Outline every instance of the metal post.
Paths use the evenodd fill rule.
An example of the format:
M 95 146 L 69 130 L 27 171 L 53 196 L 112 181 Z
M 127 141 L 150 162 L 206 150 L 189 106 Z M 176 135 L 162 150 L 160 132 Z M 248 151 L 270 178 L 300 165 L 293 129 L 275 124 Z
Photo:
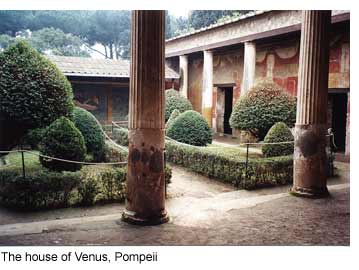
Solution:
M 246 158 L 245 173 L 245 182 L 247 179 L 248 175 L 247 171 L 248 173 L 248 167 L 249 151 L 249 145 L 247 142 L 246 147 Z
M 21 144 L 21 148 L 22 162 L 22 169 L 23 179 L 25 180 L 26 177 L 25 172 L 25 164 L 24 157 L 24 153 L 22 145 Z

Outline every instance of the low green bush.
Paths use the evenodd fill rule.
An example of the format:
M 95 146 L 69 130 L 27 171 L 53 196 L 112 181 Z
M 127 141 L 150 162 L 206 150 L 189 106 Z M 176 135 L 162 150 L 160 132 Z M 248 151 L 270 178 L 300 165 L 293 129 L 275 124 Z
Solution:
M 193 108 L 191 102 L 183 96 L 177 91 L 173 89 L 170 89 L 165 91 L 165 121 L 167 122 L 173 110 L 177 109 L 180 113 L 184 112 L 188 110 L 192 110 Z
M 286 124 L 282 122 L 278 122 L 271 127 L 264 139 L 264 143 L 272 143 L 287 142 L 294 141 L 294 138 L 290 130 Z M 286 144 L 267 144 L 263 145 L 262 150 L 264 157 L 270 157 L 288 155 L 292 155 L 294 151 L 294 143 Z
M 94 161 L 99 162 L 103 160 L 104 154 L 105 141 L 105 137 L 102 131 L 102 127 L 98 123 L 95 117 L 91 113 L 84 109 L 75 106 L 73 113 L 73 121 L 75 125 L 80 131 L 83 136 L 86 145 L 87 153 L 92 155 Z
M 224 152 L 214 152 L 207 148 L 182 145 L 166 140 L 166 157 L 167 161 L 180 165 L 193 171 L 211 178 L 215 178 L 221 181 L 233 184 L 241 188 L 250 189 L 271 185 L 279 185 L 293 182 L 293 160 L 292 156 L 288 156 L 269 158 L 250 158 L 248 163 L 247 178 L 246 175 L 246 165 L 245 158 L 238 156 L 228 155 Z
M 81 133 L 70 120 L 64 117 L 61 117 L 53 122 L 47 129 L 40 147 L 40 154 L 52 157 L 74 161 L 84 161 L 86 154 L 86 147 L 83 135 Z M 58 171 L 75 171 L 81 169 L 82 165 L 81 164 L 59 161 L 58 160 L 41 157 L 40 161 L 43 166 L 51 170 Z
M 169 126 L 166 133 L 167 136 L 177 141 L 188 144 L 193 145 L 200 146 L 204 146 L 212 142 L 212 132 L 207 122 L 201 114 L 192 110 L 190 110 L 180 114 Z
M 124 201 L 125 197 L 126 187 L 126 179 L 127 175 L 125 166 L 124 168 L 103 168 L 98 170 L 94 172 L 91 168 L 87 168 L 82 171 L 82 180 L 80 185 L 78 189 L 79 199 L 79 204 L 84 205 L 92 205 L 96 203 L 120 202 Z
M 24 178 L 20 172 L 5 170 L 0 170 L 0 201 L 1 205 L 12 208 L 27 210 L 34 210 L 50 208 L 64 207 L 69 205 L 69 201 L 72 193 L 79 185 L 81 181 L 80 174 L 79 172 L 51 172 L 46 170 L 42 170 L 28 175 Z
M 116 143 L 121 144 L 119 145 L 125 146 L 127 147 L 129 142 L 128 137 L 128 129 L 120 127 L 118 127 L 113 129 L 113 137 Z

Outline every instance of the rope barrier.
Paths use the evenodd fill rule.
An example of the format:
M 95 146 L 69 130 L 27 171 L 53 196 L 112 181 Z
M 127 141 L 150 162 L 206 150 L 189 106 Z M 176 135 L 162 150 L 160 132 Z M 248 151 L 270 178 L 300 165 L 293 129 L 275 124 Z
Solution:
M 87 165 L 114 165 L 127 164 L 127 162 L 107 162 L 103 163 L 89 162 L 85 162 L 70 160 L 63 159 L 49 156 L 38 153 L 33 151 L 25 150 L 14 150 L 10 151 L 0 151 L 0 153 L 21 153 L 26 153 L 49 159 L 57 160 L 60 161 L 64 162 L 80 164 Z

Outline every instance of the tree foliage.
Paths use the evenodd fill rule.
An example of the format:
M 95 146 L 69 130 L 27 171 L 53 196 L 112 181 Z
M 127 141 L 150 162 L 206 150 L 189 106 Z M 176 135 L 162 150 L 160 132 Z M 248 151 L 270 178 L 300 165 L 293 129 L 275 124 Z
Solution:
M 81 133 L 69 119 L 65 117 L 61 117 L 55 121 L 47 128 L 43 139 L 40 145 L 40 151 L 42 155 L 73 161 L 84 161 L 86 154 L 86 147 L 83 135 Z M 44 157 L 40 157 L 40 161 L 43 166 L 54 171 L 76 171 L 81 169 L 82 165 L 77 163 L 66 162 Z
M 243 96 L 239 98 L 233 109 L 230 119 L 230 127 L 251 132 L 252 134 L 262 140 L 271 126 L 278 122 L 283 122 L 291 127 L 295 124 L 296 110 L 296 102 L 295 98 L 286 93 L 282 88 L 273 82 L 269 81 L 261 81 L 253 87 Z
M 102 131 L 102 129 L 95 117 L 89 112 L 84 109 L 77 107 L 75 107 L 73 114 L 73 119 L 75 126 L 79 129 L 83 136 L 86 144 L 87 152 L 93 156 L 95 161 L 100 161 L 104 153 L 105 143 L 105 137 Z
M 168 126 L 166 134 L 169 137 L 177 141 L 188 144 L 199 146 L 205 146 L 212 142 L 212 132 L 207 122 L 201 114 L 197 112 L 192 110 L 188 110 L 181 114 Z
M 2 147 L 7 148 L 12 146 L 30 129 L 47 126 L 56 119 L 61 116 L 70 116 L 73 109 L 73 95 L 71 85 L 59 69 L 49 60 L 41 55 L 24 41 L 20 41 L 12 45 L 6 50 L 0 54 L 0 115 L 1 120 L 9 123 L 17 123 L 8 127 L 6 133 L 11 135 L 6 139 L 7 143 L 1 142 Z
M 264 139 L 264 143 L 273 143 L 286 142 L 290 142 L 294 140 L 294 138 L 290 130 L 286 124 L 282 122 L 278 122 L 271 127 Z M 264 156 L 267 157 L 284 156 L 293 154 L 294 150 L 294 144 L 290 143 L 285 143 L 283 144 L 267 144 L 263 145 L 262 150 Z
M 188 110 L 193 110 L 192 105 L 190 101 L 184 97 L 177 91 L 173 89 L 170 89 L 165 91 L 165 121 L 167 122 L 171 115 L 173 111 L 173 110 L 177 109 L 180 113 L 184 112 Z

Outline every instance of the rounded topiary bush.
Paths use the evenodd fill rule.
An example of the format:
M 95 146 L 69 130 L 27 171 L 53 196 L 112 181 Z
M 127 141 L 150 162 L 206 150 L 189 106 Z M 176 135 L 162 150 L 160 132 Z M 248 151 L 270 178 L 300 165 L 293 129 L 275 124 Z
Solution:
M 60 116 L 70 116 L 73 109 L 73 95 L 71 85 L 59 69 L 49 60 L 40 54 L 23 40 L 11 46 L 0 55 L 0 112 L 5 115 L 20 122 L 23 122 L 32 127 L 42 127 L 51 123 Z
M 7 135 L 6 142 L 0 141 L 0 145 L 4 148 L 9 148 L 15 145 L 24 134 L 30 129 L 41 127 L 45 127 L 61 116 L 69 117 L 73 109 L 73 95 L 71 85 L 66 78 L 56 66 L 49 60 L 40 54 L 24 41 L 20 41 L 10 46 L 4 51 L 0 53 L 0 121 L 11 122 L 16 122 L 15 128 L 11 128 L 7 123 Z
M 75 107 L 73 114 L 73 121 L 77 129 L 79 129 L 83 136 L 85 141 L 87 152 L 93 156 L 94 160 L 99 161 L 103 158 L 104 153 L 105 141 L 105 137 L 102 131 L 102 129 L 95 117 L 89 112 L 83 108 Z
M 170 125 L 181 113 L 178 109 L 174 109 L 176 110 L 173 110 L 167 122 L 166 123 L 166 127 L 167 129 Z
M 295 140 L 292 134 L 291 131 L 286 124 L 282 122 L 278 122 L 272 126 L 265 137 L 264 142 L 265 143 L 288 142 Z M 267 157 L 281 156 L 293 154 L 294 149 L 294 145 L 293 143 L 289 143 L 287 144 L 271 144 L 263 145 L 262 150 L 264 156 Z
M 200 113 L 190 110 L 179 115 L 167 129 L 167 136 L 177 141 L 188 144 L 199 146 L 205 146 L 212 142 L 212 132 L 207 122 Z
M 65 117 L 61 117 L 54 121 L 47 129 L 40 146 L 40 153 L 47 156 L 69 160 L 74 161 L 84 161 L 86 156 L 86 147 L 83 135 L 81 133 L 69 119 Z M 82 165 L 81 164 L 65 162 L 47 158 L 40 157 L 41 164 L 48 169 L 56 171 L 75 171 L 81 169 Z
M 295 98 L 286 93 L 280 86 L 271 81 L 262 81 L 249 90 L 245 95 L 240 98 L 234 107 L 230 119 L 230 127 L 251 132 L 255 136 L 262 140 L 272 125 L 278 122 L 283 122 L 291 127 L 295 124 L 296 110 L 296 102 Z
M 188 110 L 192 110 L 193 108 L 191 102 L 180 94 L 179 92 L 173 89 L 170 89 L 165 91 L 165 117 L 166 123 L 170 117 L 173 110 L 177 109 L 180 113 L 184 112 Z

